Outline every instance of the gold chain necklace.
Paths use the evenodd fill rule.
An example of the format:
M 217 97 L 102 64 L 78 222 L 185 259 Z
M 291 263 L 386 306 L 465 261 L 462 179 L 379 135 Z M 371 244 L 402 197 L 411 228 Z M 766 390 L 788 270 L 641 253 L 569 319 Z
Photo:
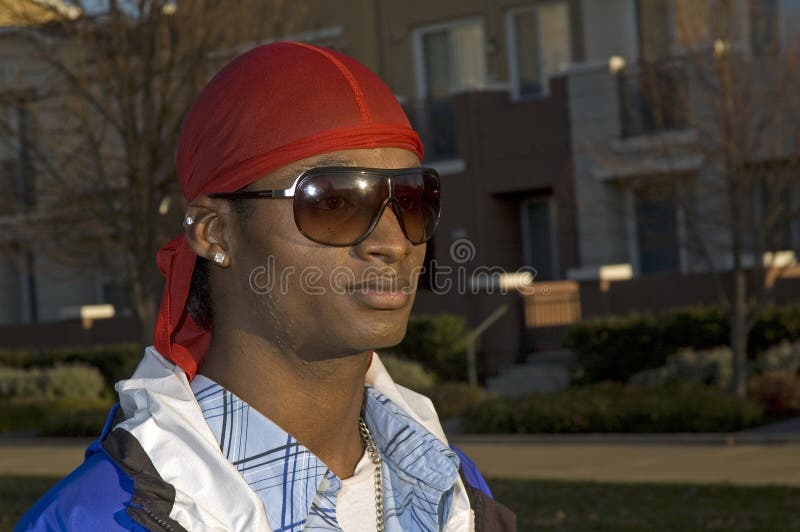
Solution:
M 374 471 L 375 502 L 376 506 L 376 528 L 377 532 L 384 532 L 384 526 L 383 502 L 382 487 L 382 475 L 381 466 L 382 460 L 374 440 L 369 430 L 363 417 L 359 417 L 359 430 L 369 456 L 372 462 L 375 466 Z

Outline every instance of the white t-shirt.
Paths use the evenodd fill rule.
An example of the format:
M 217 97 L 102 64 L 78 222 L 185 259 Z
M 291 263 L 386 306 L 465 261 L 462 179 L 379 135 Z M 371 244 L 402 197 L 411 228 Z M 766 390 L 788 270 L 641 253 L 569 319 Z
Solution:
M 342 480 L 342 487 L 337 497 L 336 508 L 337 521 L 344 532 L 375 532 L 377 516 L 374 477 L 375 466 L 372 462 L 366 450 L 356 466 L 353 476 Z

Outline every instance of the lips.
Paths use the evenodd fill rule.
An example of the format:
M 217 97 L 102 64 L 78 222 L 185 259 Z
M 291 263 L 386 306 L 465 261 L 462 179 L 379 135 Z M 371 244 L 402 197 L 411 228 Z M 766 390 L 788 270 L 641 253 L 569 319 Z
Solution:
M 369 307 L 379 310 L 396 310 L 405 307 L 408 303 L 413 293 L 411 280 L 405 281 L 401 281 L 395 278 L 380 279 L 372 280 L 354 285 L 349 291 L 357 300 Z

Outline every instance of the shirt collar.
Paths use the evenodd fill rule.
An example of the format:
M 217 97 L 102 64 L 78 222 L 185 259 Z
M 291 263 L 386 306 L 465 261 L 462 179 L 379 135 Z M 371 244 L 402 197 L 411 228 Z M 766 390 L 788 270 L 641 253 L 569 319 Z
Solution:
M 335 520 L 335 501 L 342 482 L 322 461 L 280 427 L 221 386 L 203 375 L 197 375 L 190 384 L 205 418 L 222 452 L 263 502 L 270 526 L 275 530 L 301 530 L 307 520 L 321 520 L 333 530 L 338 530 Z M 454 452 L 423 426 L 376 389 L 368 385 L 365 389 L 365 418 L 384 460 L 384 511 L 387 515 L 387 525 L 395 521 L 402 530 L 408 525 L 425 529 L 439 529 L 449 516 L 453 487 L 457 478 L 459 461 Z

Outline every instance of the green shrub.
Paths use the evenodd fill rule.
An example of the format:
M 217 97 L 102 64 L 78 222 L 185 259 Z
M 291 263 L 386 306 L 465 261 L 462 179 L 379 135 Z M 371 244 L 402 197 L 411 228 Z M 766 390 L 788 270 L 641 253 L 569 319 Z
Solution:
M 785 340 L 766 350 L 758 355 L 754 364 L 754 370 L 761 373 L 780 372 L 797 373 L 800 369 L 800 342 L 791 343 Z
M 99 435 L 108 416 L 110 404 L 95 401 L 78 403 L 70 402 L 57 402 L 49 408 L 42 421 L 37 426 L 37 436 L 58 437 L 95 437 Z
M 106 390 L 105 382 L 101 374 L 96 368 L 83 364 L 60 365 L 50 368 L 37 368 L 23 369 L 0 367 L 0 398 L 7 399 L 17 399 L 41 401 L 61 398 L 92 399 L 99 398 Z
M 655 318 L 649 315 L 636 314 L 627 316 L 613 316 L 593 319 L 574 325 L 569 331 L 564 345 L 574 352 L 576 369 L 574 376 L 575 382 L 596 382 L 606 380 L 625 381 L 636 372 L 663 365 L 668 355 L 675 351 L 661 341 L 659 325 Z
M 523 433 L 527 431 L 518 426 L 519 413 L 515 411 L 516 406 L 506 398 L 490 398 L 464 410 L 464 430 L 469 433 Z
M 465 320 L 462 316 L 447 314 L 427 315 L 412 316 L 409 321 L 406 335 L 402 342 L 389 351 L 404 358 L 417 361 L 435 373 L 440 380 L 466 380 L 466 349 L 464 340 L 468 332 Z
M 113 394 L 113 386 L 117 381 L 130 377 L 143 355 L 143 350 L 136 344 L 116 344 L 112 345 L 81 348 L 66 348 L 47 350 L 0 350 L 0 366 L 5 366 L 23 369 L 49 367 L 59 364 L 84 364 L 92 366 L 98 369 L 104 378 L 108 392 Z
M 43 370 L 35 369 L 25 370 L 0 366 L 0 398 L 5 399 L 15 397 L 36 397 L 41 395 L 43 386 Z
M 55 398 L 84 398 L 91 399 L 100 397 L 105 390 L 105 382 L 101 373 L 94 367 L 83 364 L 60 365 L 60 364 L 45 372 L 48 374 L 48 393 Z
M 698 351 L 691 349 L 684 349 L 669 357 L 665 365 L 660 367 L 642 371 L 633 375 L 628 382 L 634 385 L 654 386 L 663 385 L 674 380 L 686 380 L 706 385 L 710 385 L 723 390 L 728 390 L 731 384 L 732 376 L 732 351 L 728 346 Z
M 800 376 L 792 372 L 776 372 L 753 376 L 747 381 L 748 396 L 762 404 L 767 417 L 774 419 L 780 419 L 792 415 L 800 414 Z
M 423 391 L 423 393 L 431 399 L 435 407 L 440 418 L 447 418 L 461 416 L 468 407 L 475 405 L 486 399 L 487 393 L 483 388 L 470 386 L 467 382 L 445 382 Z
M 760 310 L 758 317 L 750 332 L 748 339 L 748 351 L 751 356 L 756 355 L 785 340 L 792 342 L 800 340 L 800 305 L 783 306 L 769 305 Z
M 0 409 L 0 433 L 4 432 L 28 430 L 40 436 L 98 436 L 113 401 L 106 399 L 61 399 L 45 401 L 18 401 L 4 400 Z
M 756 425 L 764 418 L 759 403 L 749 400 L 742 400 L 716 390 L 694 383 L 674 382 L 660 387 L 625 386 L 618 383 L 604 383 L 572 388 L 550 395 L 534 395 L 521 399 L 491 399 L 466 409 L 464 421 L 464 431 L 479 433 L 548 433 L 667 432 L 722 432 L 738 430 Z
M 28 429 L 32 430 L 37 428 L 46 414 L 47 408 L 47 404 L 43 402 L 24 403 L 18 404 L 5 399 L 0 402 L 0 433 L 7 432 L 24 430 Z
M 583 321 L 570 328 L 564 345 L 575 353 L 575 381 L 585 383 L 598 382 L 606 380 L 627 381 L 633 374 L 665 365 L 667 357 L 685 348 L 701 350 L 729 344 L 730 320 L 730 310 L 719 306 L 700 306 L 675 309 L 656 316 L 637 314 L 596 318 Z M 790 341 L 800 340 L 800 305 L 778 307 L 769 306 L 762 309 L 748 337 L 748 354 L 751 359 L 768 348 L 786 339 Z
M 431 372 L 425 370 L 422 365 L 418 362 L 403 359 L 399 357 L 391 355 L 382 355 L 380 359 L 392 378 L 396 383 L 416 391 L 430 388 L 436 383 L 436 376 Z

